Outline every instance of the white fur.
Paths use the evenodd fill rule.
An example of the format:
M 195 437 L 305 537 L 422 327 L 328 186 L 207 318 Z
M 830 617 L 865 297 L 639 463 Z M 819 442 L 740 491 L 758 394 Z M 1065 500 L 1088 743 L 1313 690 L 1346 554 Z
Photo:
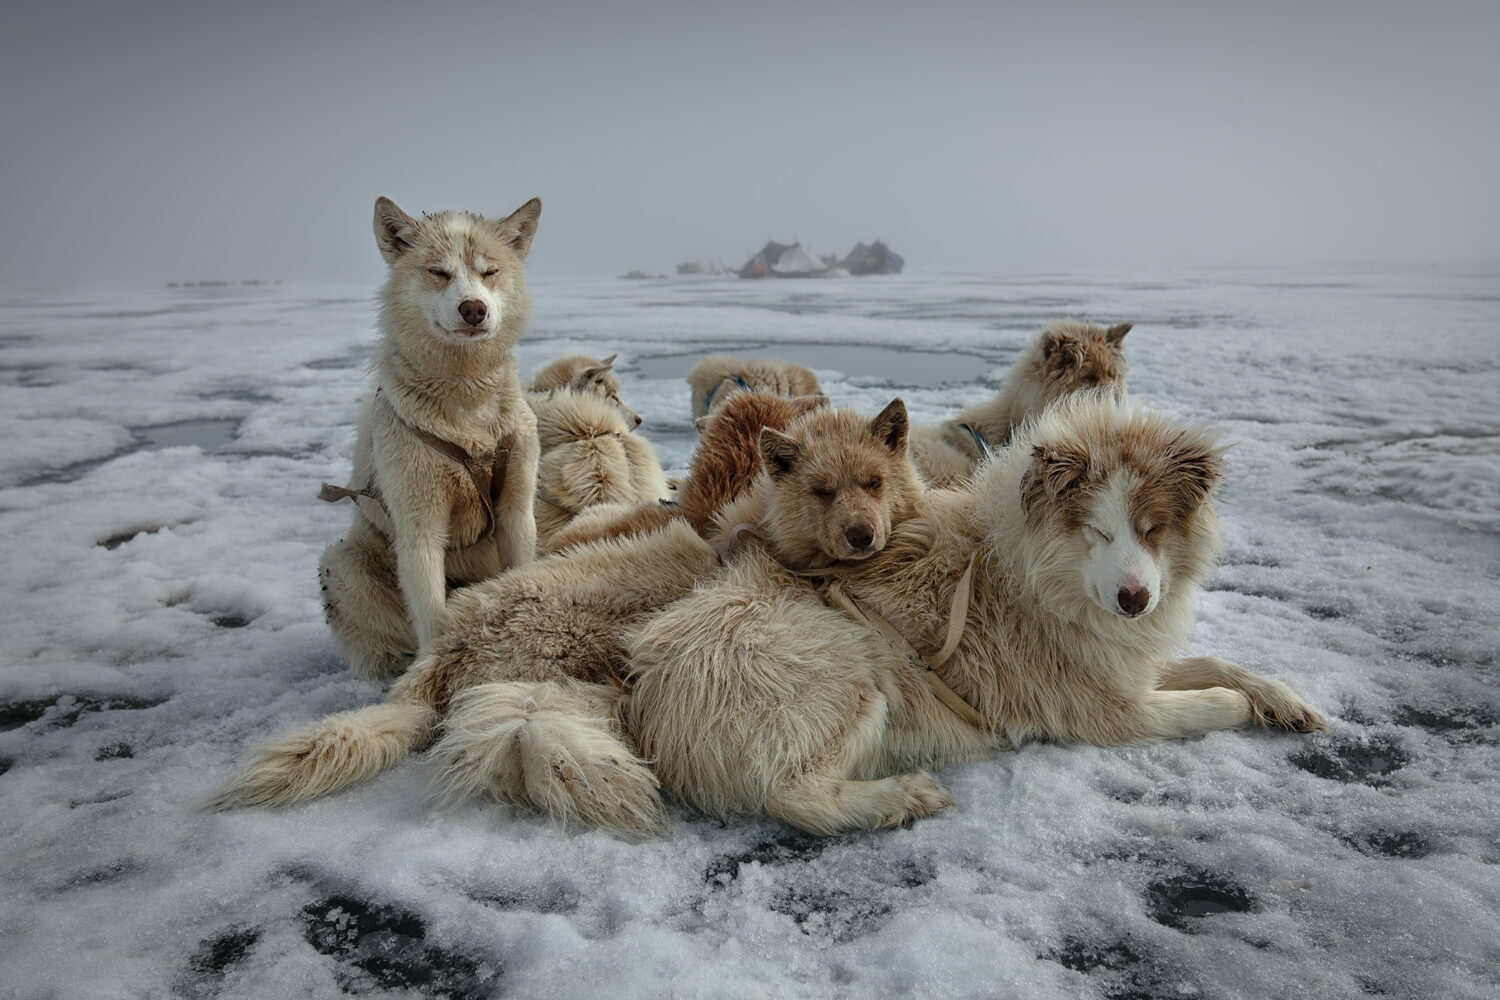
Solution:
M 1143 542 L 1129 515 L 1128 502 L 1132 480 L 1126 473 L 1117 473 L 1110 479 L 1091 510 L 1081 535 L 1089 550 L 1083 565 L 1088 588 L 1104 610 L 1127 616 L 1147 614 L 1154 610 L 1160 599 L 1162 568 Z M 1128 610 L 1121 605 L 1121 594 L 1142 591 L 1149 597 L 1143 609 Z

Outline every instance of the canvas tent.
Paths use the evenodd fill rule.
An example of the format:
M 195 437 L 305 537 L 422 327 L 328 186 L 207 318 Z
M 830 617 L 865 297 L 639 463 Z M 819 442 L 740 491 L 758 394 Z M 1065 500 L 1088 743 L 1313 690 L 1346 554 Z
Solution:
M 838 265 L 853 275 L 888 274 L 900 274 L 905 260 L 890 249 L 878 239 L 871 244 L 857 243 L 854 249 Z
M 828 263 L 819 259 L 799 243 L 788 245 L 770 241 L 736 272 L 743 278 L 758 278 L 771 276 L 786 277 L 808 277 L 825 275 L 830 268 Z

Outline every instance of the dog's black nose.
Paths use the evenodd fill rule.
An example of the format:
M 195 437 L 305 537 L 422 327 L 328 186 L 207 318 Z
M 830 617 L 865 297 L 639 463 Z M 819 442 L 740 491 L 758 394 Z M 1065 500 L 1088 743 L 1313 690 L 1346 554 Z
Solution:
M 476 326 L 482 323 L 487 315 L 487 308 L 484 302 L 476 299 L 469 299 L 459 303 L 459 311 L 465 322 L 472 326 Z
M 874 532 L 870 526 L 863 524 L 855 524 L 846 529 L 845 535 L 848 542 L 855 550 L 862 550 L 868 548 L 874 540 Z
M 1134 616 L 1141 614 L 1146 608 L 1149 603 L 1151 595 L 1147 588 L 1122 588 L 1117 592 L 1117 602 L 1120 609 L 1125 615 Z

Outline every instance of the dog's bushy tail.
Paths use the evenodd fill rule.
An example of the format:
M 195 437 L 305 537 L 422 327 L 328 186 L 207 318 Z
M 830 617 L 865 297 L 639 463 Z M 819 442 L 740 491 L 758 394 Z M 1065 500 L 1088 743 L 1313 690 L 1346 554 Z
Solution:
M 627 837 L 642 838 L 660 833 L 666 826 L 666 813 L 655 775 L 621 737 L 615 711 L 619 693 L 607 685 L 569 682 L 478 684 L 455 697 L 444 723 L 444 735 L 433 751 L 447 780 L 449 801 L 487 795 L 502 803 L 527 807 L 546 813 L 559 823 L 599 827 Z
M 430 741 L 439 716 L 432 707 L 422 702 L 398 701 L 332 715 L 263 745 L 256 758 L 203 804 L 205 808 L 219 810 L 247 806 L 280 806 L 325 795 L 369 778 L 395 765 L 401 758 Z

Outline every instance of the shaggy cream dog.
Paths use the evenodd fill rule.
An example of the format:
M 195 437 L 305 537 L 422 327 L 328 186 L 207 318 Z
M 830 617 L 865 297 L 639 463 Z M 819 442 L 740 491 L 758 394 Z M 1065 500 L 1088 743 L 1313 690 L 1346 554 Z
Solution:
M 529 392 L 546 395 L 566 390 L 599 396 L 619 408 L 633 429 L 641 426 L 642 418 L 624 403 L 619 382 L 612 370 L 617 354 L 601 360 L 584 355 L 571 355 L 551 361 L 534 372 L 527 387 Z
M 787 397 L 821 395 L 822 389 L 814 373 L 802 365 L 777 359 L 742 359 L 721 355 L 704 357 L 691 369 L 687 377 L 690 388 L 692 411 L 695 419 L 705 416 L 737 391 L 752 391 Z
M 1121 343 L 1133 325 L 1126 323 L 1107 327 L 1067 320 L 1054 323 L 1043 330 L 1013 364 L 999 392 L 991 399 L 962 410 L 956 417 L 935 425 L 917 425 L 912 428 L 912 459 L 931 486 L 953 487 L 965 480 L 988 451 L 1006 445 L 1013 430 L 1029 415 L 1040 413 L 1048 404 L 1072 392 L 1103 387 L 1125 393 L 1127 369 Z
M 670 492 L 655 450 L 646 439 L 634 434 L 623 412 L 612 403 L 592 393 L 561 390 L 545 397 L 534 393 L 528 398 L 536 417 L 540 450 L 535 507 L 538 544 L 545 552 L 552 537 L 580 513 L 595 505 L 657 503 Z
M 324 486 L 323 500 L 354 499 L 351 531 L 325 551 L 319 567 L 325 615 L 356 674 L 384 679 L 401 673 L 420 644 L 436 639 L 446 623 L 447 584 L 480 581 L 533 558 L 535 546 L 534 503 L 537 450 L 534 416 L 523 398 L 513 352 L 531 311 L 522 263 L 531 246 L 541 206 L 535 198 L 499 222 L 466 213 L 444 212 L 416 219 L 384 197 L 375 203 L 374 227 L 377 244 L 390 269 L 381 294 L 381 338 L 373 365 L 378 387 L 365 399 L 358 424 L 350 488 Z

